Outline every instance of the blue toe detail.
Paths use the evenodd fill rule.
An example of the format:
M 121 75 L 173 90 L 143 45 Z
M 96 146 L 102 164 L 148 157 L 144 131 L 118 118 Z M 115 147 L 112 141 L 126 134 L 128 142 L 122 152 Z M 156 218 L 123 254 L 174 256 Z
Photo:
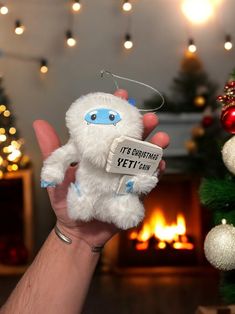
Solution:
M 126 192 L 128 193 L 132 193 L 133 192 L 133 188 L 134 182 L 130 180 L 126 183 Z
M 51 182 L 43 180 L 41 182 L 41 187 L 44 188 L 50 187 L 54 187 L 57 185 L 53 182 Z

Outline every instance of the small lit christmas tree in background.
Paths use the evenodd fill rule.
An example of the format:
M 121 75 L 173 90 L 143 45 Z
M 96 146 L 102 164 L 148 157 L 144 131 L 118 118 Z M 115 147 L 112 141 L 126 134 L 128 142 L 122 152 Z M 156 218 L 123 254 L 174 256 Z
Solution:
M 235 136 L 234 136 L 226 141 L 222 149 L 221 159 L 222 159 L 226 169 L 223 176 L 219 177 L 213 177 L 204 179 L 200 188 L 200 192 L 201 202 L 212 211 L 215 224 L 218 224 L 208 234 L 205 240 L 204 249 L 205 247 L 205 255 L 210 263 L 217 268 L 228 272 L 223 272 L 221 278 L 221 293 L 225 302 L 229 304 L 235 304 L 235 217 Z M 225 86 L 224 91 L 224 95 L 218 97 L 218 101 L 222 103 L 221 124 L 225 130 L 231 134 L 235 134 L 235 72 L 234 72 Z
M 188 154 L 187 160 L 184 158 L 184 164 L 187 165 L 187 170 L 208 176 L 220 174 L 223 175 L 225 171 L 225 167 L 222 161 L 220 151 L 226 135 L 221 126 L 218 111 L 219 106 L 216 100 L 217 94 L 217 84 L 211 81 L 204 70 L 201 62 L 197 54 L 187 51 L 183 58 L 178 76 L 173 79 L 172 90 L 172 95 L 169 97 L 165 95 L 166 104 L 159 110 L 174 113 L 201 113 L 202 117 L 200 123 L 193 127 L 191 137 L 185 144 Z M 144 102 L 145 108 L 154 108 L 161 104 L 158 95 Z
M 24 155 L 22 152 L 23 140 L 19 138 L 18 132 L 14 124 L 14 118 L 10 110 L 9 105 L 9 101 L 4 91 L 2 80 L 0 77 L 0 179 L 4 177 L 4 173 L 13 171 L 17 171 L 19 169 L 26 168 L 29 164 L 29 160 L 28 156 Z
M 190 112 L 202 112 L 205 108 L 209 106 L 215 109 L 216 103 L 216 91 L 217 87 L 215 83 L 210 81 L 207 74 L 204 70 L 201 62 L 196 54 L 191 52 L 187 51 L 184 56 L 181 64 L 181 68 L 177 77 L 173 79 L 172 90 L 172 96 L 163 95 L 167 103 L 159 111 L 163 111 L 175 113 Z M 156 95 L 150 99 L 149 99 L 144 102 L 144 107 L 148 109 L 149 108 L 156 108 L 160 104 L 161 100 L 158 95 Z
M 221 155 L 221 149 L 224 142 L 228 137 L 228 136 L 221 126 L 219 116 L 217 110 L 213 110 L 211 107 L 207 107 L 202 116 L 202 119 L 199 124 L 194 126 L 192 130 L 191 137 L 185 144 L 187 150 L 189 154 L 191 161 L 191 170 L 195 172 L 200 173 L 204 176 L 208 177 L 215 176 L 223 176 L 227 172 L 222 160 Z
M 202 118 L 199 124 L 192 128 L 191 139 L 186 142 L 185 146 L 189 154 L 191 160 L 189 170 L 203 174 L 203 176 L 223 176 L 226 170 L 221 158 L 221 148 L 224 142 L 226 135 L 221 126 L 218 111 L 218 104 L 216 100 L 216 93 L 217 87 L 215 83 L 211 82 L 206 74 L 198 57 L 193 53 L 188 53 L 182 63 L 182 70 L 179 76 L 179 78 L 175 79 L 175 107 L 178 101 L 181 108 L 185 108 L 188 103 L 192 103 L 188 112 L 202 112 Z

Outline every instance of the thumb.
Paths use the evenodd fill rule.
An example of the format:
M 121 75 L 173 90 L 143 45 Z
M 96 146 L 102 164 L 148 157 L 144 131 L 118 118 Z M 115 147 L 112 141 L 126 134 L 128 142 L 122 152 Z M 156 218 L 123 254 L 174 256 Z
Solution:
M 60 147 L 60 142 L 59 138 L 54 129 L 47 121 L 43 120 L 35 120 L 33 124 L 33 126 L 38 143 L 43 157 L 43 159 L 45 159 L 55 150 L 59 147 Z

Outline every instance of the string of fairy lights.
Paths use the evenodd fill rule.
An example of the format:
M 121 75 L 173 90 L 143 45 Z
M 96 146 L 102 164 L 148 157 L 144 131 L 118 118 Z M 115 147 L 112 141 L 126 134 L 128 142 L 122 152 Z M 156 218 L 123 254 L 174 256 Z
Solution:
M 223 0 L 182 0 L 181 7 L 182 11 L 188 19 L 189 18 L 193 23 L 202 22 L 212 14 L 213 7 L 218 2 Z M 73 23 L 74 21 L 74 14 L 80 12 L 82 8 L 81 0 L 69 0 L 70 10 L 69 26 L 65 33 L 65 42 L 68 47 L 73 47 L 77 45 L 77 40 L 74 35 Z M 125 15 L 127 13 L 127 30 L 123 37 L 123 46 L 125 50 L 130 50 L 134 47 L 134 43 L 132 38 L 131 29 L 131 20 L 133 9 L 133 1 L 129 0 L 121 0 L 121 9 Z M 46 74 L 49 70 L 47 58 L 43 58 L 21 57 L 16 54 L 5 53 L 1 51 L 1 54 L 6 56 L 10 58 L 27 59 L 31 61 L 39 62 L 39 69 L 42 74 Z M 25 25 L 23 23 L 20 19 L 16 19 L 14 27 L 14 31 L 17 36 L 23 35 L 26 29 Z M 225 34 L 224 39 L 224 49 L 229 52 L 233 47 L 232 38 L 231 34 Z M 187 42 L 187 48 L 191 53 L 195 53 L 197 49 L 196 43 L 194 38 L 190 36 Z M 9 9 L 5 2 L 4 5 L 0 0 L 0 14 L 5 15 L 9 13 Z

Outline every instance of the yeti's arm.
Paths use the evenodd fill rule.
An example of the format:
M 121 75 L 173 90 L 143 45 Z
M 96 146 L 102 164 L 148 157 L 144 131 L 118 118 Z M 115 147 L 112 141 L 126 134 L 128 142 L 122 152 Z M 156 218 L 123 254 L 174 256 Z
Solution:
M 158 176 L 158 171 L 153 175 L 152 176 L 143 174 L 137 175 L 127 181 L 126 186 L 126 192 L 133 193 L 142 194 L 146 194 L 150 192 L 156 185 L 158 183 L 158 179 L 157 174 Z
M 64 178 L 64 175 L 66 170 L 72 162 L 78 162 L 79 160 L 78 152 L 74 144 L 70 139 L 68 143 L 55 150 L 48 158 L 44 161 L 43 166 L 41 173 L 41 183 L 42 187 L 53 186 L 62 182 Z

